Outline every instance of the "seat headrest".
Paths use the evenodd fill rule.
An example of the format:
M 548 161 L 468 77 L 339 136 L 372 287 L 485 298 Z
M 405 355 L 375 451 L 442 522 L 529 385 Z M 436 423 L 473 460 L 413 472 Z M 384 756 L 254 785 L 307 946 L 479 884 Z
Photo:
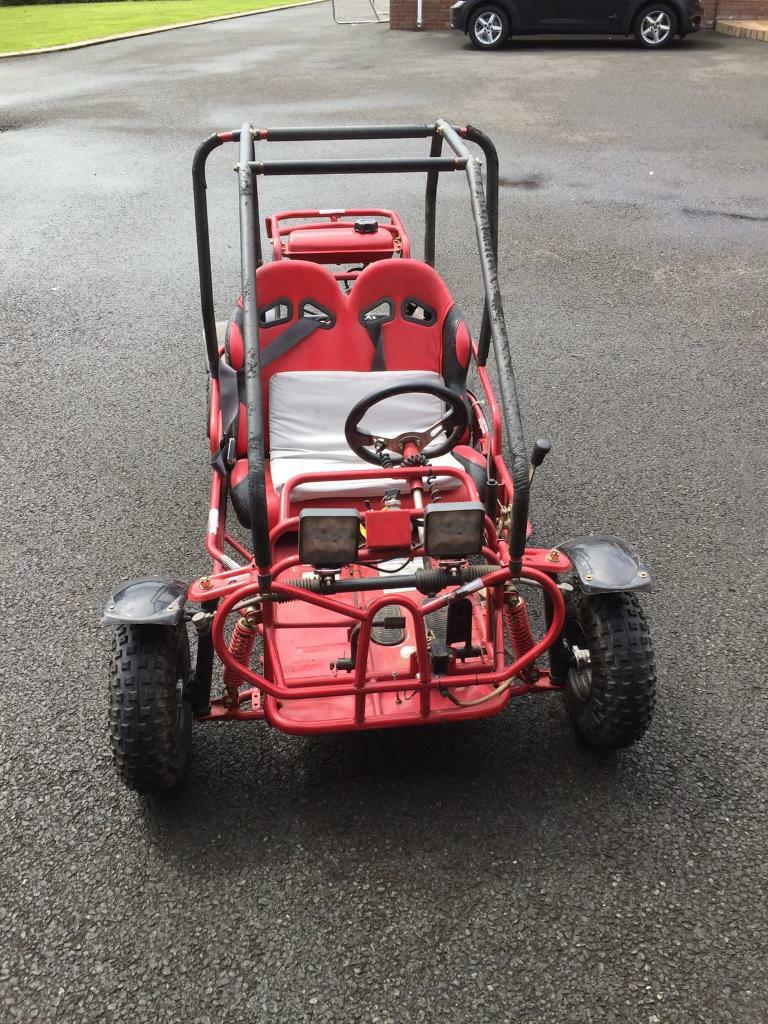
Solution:
M 277 261 L 260 266 L 256 275 L 256 295 L 259 311 L 260 334 L 262 347 L 289 324 L 306 316 L 328 315 L 322 329 L 341 327 L 344 332 L 360 331 L 334 276 L 326 267 L 314 263 L 295 261 Z M 228 356 L 232 366 L 239 370 L 243 364 L 242 323 L 242 297 L 237 302 L 236 314 L 230 326 L 226 344 Z
M 389 299 L 395 304 L 388 319 L 414 319 L 409 313 L 409 299 L 428 307 L 434 317 L 434 322 L 441 325 L 448 312 L 454 304 L 454 300 L 445 283 L 435 269 L 417 260 L 399 258 L 371 264 L 362 271 L 354 283 L 348 299 L 358 315 L 362 315 L 378 302 Z

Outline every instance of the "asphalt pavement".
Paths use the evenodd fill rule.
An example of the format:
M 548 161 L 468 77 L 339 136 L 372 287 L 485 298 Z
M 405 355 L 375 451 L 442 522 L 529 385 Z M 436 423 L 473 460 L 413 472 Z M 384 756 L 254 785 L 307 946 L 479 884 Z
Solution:
M 12 1022 L 377 1022 L 757 1024 L 768 1019 L 766 724 L 766 276 L 768 269 L 768 67 L 764 45 L 704 32 L 663 53 L 642 53 L 624 40 L 518 41 L 498 54 L 477 54 L 453 33 L 392 33 L 384 26 L 334 27 L 328 4 L 0 64 L 0 291 L 5 518 L 0 726 L 0 1020 Z M 542 544 L 593 530 L 620 534 L 636 545 L 653 568 L 657 587 L 646 603 L 656 644 L 660 682 L 657 714 L 647 739 L 628 752 L 599 758 L 578 743 L 557 697 L 517 701 L 499 718 L 455 728 L 301 739 L 246 725 L 196 727 L 190 781 L 176 797 L 155 804 L 123 790 L 112 768 L 105 726 L 108 635 L 98 616 L 114 581 L 154 571 L 189 578 L 203 572 L 208 463 L 204 433 L 205 378 L 197 290 L 190 177 L 193 147 L 212 130 L 256 125 L 427 121 L 438 115 L 483 127 L 498 143 L 502 166 L 500 267 L 528 436 L 549 435 L 555 448 L 535 484 L 532 517 Z M 263 210 L 371 202 L 398 209 L 415 238 L 420 238 L 422 181 L 384 177 L 374 180 L 270 179 Z M 451 180 L 440 193 L 439 266 L 475 324 L 481 291 L 463 183 Z M 217 298 L 225 316 L 238 289 L 236 187 L 230 150 L 213 157 L 209 179 Z

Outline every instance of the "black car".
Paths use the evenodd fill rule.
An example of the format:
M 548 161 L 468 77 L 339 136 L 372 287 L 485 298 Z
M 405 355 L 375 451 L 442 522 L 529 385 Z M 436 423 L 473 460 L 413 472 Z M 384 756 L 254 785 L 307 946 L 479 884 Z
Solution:
M 457 0 L 451 7 L 452 28 L 465 32 L 475 47 L 486 50 L 497 49 L 512 35 L 553 34 L 577 33 L 588 34 L 634 35 L 638 44 L 646 48 L 657 49 L 668 45 L 676 34 L 681 40 L 687 33 L 699 31 L 703 10 L 701 0 L 666 0 L 654 3 L 647 0 Z

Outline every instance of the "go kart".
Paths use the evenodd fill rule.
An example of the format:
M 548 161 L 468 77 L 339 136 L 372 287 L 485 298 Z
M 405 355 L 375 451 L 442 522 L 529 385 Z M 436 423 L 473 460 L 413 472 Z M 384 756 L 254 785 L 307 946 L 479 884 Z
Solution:
M 308 734 L 436 724 L 500 714 L 514 697 L 560 691 L 580 737 L 596 748 L 620 748 L 642 737 L 655 706 L 655 670 L 649 632 L 637 595 L 650 586 L 649 571 L 624 542 L 608 536 L 583 536 L 545 547 L 530 544 L 529 497 L 534 476 L 551 445 L 540 438 L 530 456 L 525 446 L 497 271 L 498 156 L 484 132 L 439 120 L 425 125 L 237 130 L 214 134 L 199 147 L 192 163 L 202 312 L 209 378 L 210 499 L 205 545 L 212 567 L 192 583 L 155 575 L 122 583 L 110 596 L 103 619 L 114 626 L 109 727 L 117 771 L 128 786 L 148 793 L 177 785 L 188 767 L 192 722 L 263 721 L 287 733 Z M 272 259 L 262 260 L 258 182 L 262 176 L 425 172 L 424 259 L 414 259 L 405 226 L 394 211 L 379 208 L 287 211 L 266 218 Z M 485 307 L 476 340 L 434 264 L 438 176 L 456 172 L 465 175 L 477 241 Z M 215 321 L 205 171 L 209 154 L 227 144 L 237 145 L 242 293 L 228 322 Z M 260 159 L 268 143 L 430 139 L 428 156 L 285 160 Z

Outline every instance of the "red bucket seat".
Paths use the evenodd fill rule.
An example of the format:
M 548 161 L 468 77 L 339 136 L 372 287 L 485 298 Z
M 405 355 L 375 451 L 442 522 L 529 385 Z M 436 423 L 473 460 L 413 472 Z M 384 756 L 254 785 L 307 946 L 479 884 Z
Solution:
M 264 265 L 257 272 L 260 352 L 268 360 L 271 343 L 281 353 L 262 369 L 265 446 L 267 450 L 267 493 L 271 509 L 285 481 L 301 472 L 372 467 L 358 459 L 343 440 L 343 423 L 351 407 L 361 395 L 409 378 L 441 380 L 454 391 L 464 393 L 470 352 L 470 335 L 447 287 L 434 269 L 415 260 L 400 259 L 372 264 L 361 273 L 348 295 L 344 295 L 330 272 L 318 264 L 281 261 Z M 225 341 L 226 358 L 238 377 L 241 410 L 233 427 L 237 460 L 231 471 L 231 495 L 240 521 L 248 526 L 247 475 L 247 434 L 245 424 L 242 321 L 242 305 L 239 301 Z M 355 481 L 308 485 L 294 494 L 299 499 L 382 494 L 389 483 L 372 477 L 367 489 Z M 406 418 L 434 420 L 436 410 L 424 407 L 424 396 L 408 396 L 414 407 L 400 410 L 402 429 L 419 424 Z M 301 320 L 315 320 L 318 327 L 283 352 L 285 333 Z M 455 487 L 453 478 L 441 477 L 442 487 Z M 447 456 L 436 463 L 464 466 Z M 274 431 L 276 446 L 272 452 L 270 438 Z M 306 379 L 316 373 L 317 381 Z

